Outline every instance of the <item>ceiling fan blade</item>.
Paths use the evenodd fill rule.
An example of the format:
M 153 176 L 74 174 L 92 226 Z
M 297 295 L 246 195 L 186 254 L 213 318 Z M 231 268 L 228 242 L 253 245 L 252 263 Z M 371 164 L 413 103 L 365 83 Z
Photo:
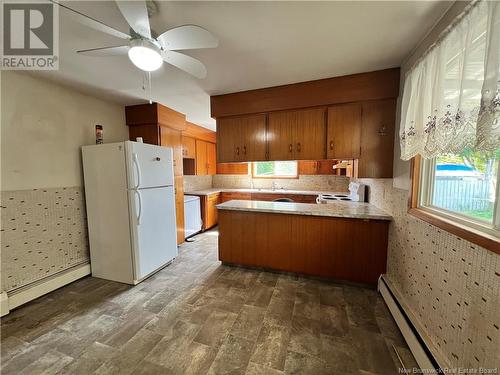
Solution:
M 199 26 L 193 25 L 185 25 L 168 30 L 160 35 L 157 39 L 164 48 L 170 50 L 198 49 L 203 48 L 213 48 L 218 46 L 218 40 L 207 30 Z
M 198 60 L 194 58 L 184 54 L 172 51 L 167 50 L 163 50 L 161 53 L 163 60 L 168 63 L 175 66 L 180 69 L 198 78 L 202 79 L 206 77 L 207 71 L 204 65 Z
M 129 35 L 113 28 L 99 21 L 80 12 L 58 2 L 54 0 L 51 0 L 51 2 L 68 11 L 68 14 L 76 21 L 86 26 L 101 32 L 120 38 L 128 40 L 132 37 Z
M 122 14 L 133 30 L 138 34 L 144 37 L 151 38 L 151 32 L 147 8 L 145 2 L 146 1 L 127 1 L 115 1 Z
M 126 55 L 128 52 L 129 48 L 128 44 L 127 46 L 116 46 L 97 48 L 82 50 L 77 51 L 77 53 L 89 56 L 94 56 L 98 57 L 111 56 Z

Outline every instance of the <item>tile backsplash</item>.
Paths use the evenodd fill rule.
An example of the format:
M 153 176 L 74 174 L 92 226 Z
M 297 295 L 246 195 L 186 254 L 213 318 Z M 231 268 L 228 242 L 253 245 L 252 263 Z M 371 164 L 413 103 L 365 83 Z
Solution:
M 65 187 L 1 192 L 1 263 L 2 289 L 8 291 L 22 287 L 75 266 L 89 262 L 89 251 L 86 218 L 83 191 L 82 187 Z
M 387 277 L 396 288 L 404 303 L 414 315 L 418 325 L 430 339 L 433 352 L 443 365 L 452 368 L 498 368 L 500 364 L 500 277 L 500 256 L 412 216 L 407 213 L 408 191 L 393 188 L 391 179 L 360 179 L 369 186 L 369 201 L 395 217 L 390 227 L 387 272 Z
M 320 191 L 343 192 L 347 192 L 349 182 L 349 178 L 342 176 L 320 175 L 311 176 L 309 175 L 302 175 L 298 178 L 290 179 L 271 179 L 253 178 L 249 175 L 215 175 L 213 178 L 213 187 L 222 188 L 271 188 L 274 181 L 278 188 L 283 188 L 293 190 L 311 190 Z
M 184 188 L 184 192 L 188 192 L 207 189 L 212 188 L 212 182 L 213 176 L 211 175 L 202 176 L 184 175 L 183 178 Z

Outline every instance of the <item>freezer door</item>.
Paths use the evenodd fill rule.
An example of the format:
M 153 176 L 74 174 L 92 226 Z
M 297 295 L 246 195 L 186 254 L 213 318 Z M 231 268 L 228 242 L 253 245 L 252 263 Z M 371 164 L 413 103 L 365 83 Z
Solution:
M 173 150 L 170 148 L 130 141 L 126 141 L 126 146 L 128 173 L 128 189 L 134 189 L 149 188 L 154 187 L 169 186 L 173 186 Z
M 165 187 L 161 188 L 157 188 L 134 190 L 129 190 L 130 211 L 132 228 L 135 280 L 138 281 L 167 263 L 177 256 L 176 229 L 176 220 L 174 194 L 173 187 Z

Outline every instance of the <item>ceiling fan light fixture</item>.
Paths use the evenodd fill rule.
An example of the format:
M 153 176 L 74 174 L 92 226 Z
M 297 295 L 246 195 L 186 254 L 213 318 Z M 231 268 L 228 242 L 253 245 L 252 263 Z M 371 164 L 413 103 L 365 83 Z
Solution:
M 153 43 L 147 40 L 141 39 L 136 39 L 131 41 L 130 48 L 128 52 L 128 55 L 133 64 L 140 69 L 147 72 L 155 71 L 161 67 L 163 63 L 163 60 L 160 53 L 160 48 Z

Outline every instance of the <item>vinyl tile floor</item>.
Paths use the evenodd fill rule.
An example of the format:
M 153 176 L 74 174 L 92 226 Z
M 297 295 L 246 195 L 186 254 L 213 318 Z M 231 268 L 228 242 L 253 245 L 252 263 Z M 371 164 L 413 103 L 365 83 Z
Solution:
M 194 241 L 180 246 L 178 258 L 170 265 L 135 287 L 91 277 L 86 277 L 16 309 L 1 320 L 1 374 L 10 374 L 240 374 L 364 374 L 397 374 L 400 363 L 395 352 L 395 347 L 408 369 L 417 366 L 380 295 L 375 290 L 296 276 L 221 265 L 217 258 L 218 231 L 212 230 L 194 237 Z

